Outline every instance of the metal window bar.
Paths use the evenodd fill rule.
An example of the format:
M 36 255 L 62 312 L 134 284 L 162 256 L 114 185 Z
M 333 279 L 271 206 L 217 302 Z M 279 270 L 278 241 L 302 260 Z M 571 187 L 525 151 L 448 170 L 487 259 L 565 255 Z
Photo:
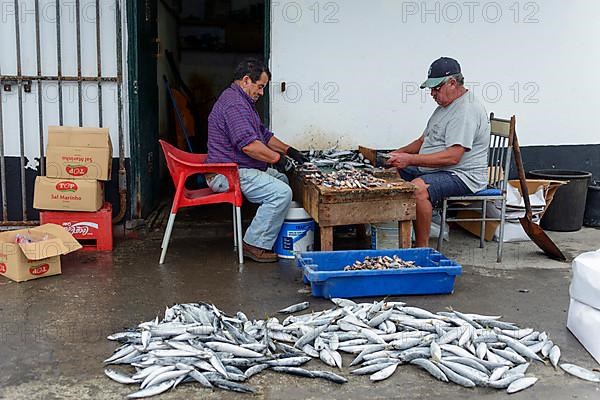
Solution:
M 6 187 L 6 174 L 4 146 L 3 119 L 3 106 L 2 108 L 3 101 L 2 94 L 2 90 L 0 90 L 0 181 L 2 200 L 2 215 L 3 223 L 7 222 L 8 216 L 8 209 Z
M 63 125 L 63 108 L 62 79 L 62 59 L 61 36 L 61 13 L 60 0 L 56 0 L 55 4 L 56 12 L 56 19 L 57 53 L 57 77 L 58 101 L 59 121 L 59 125 Z
M 44 145 L 43 136 L 43 108 L 42 83 L 39 79 L 37 82 L 38 106 L 38 117 L 39 139 L 40 163 L 40 171 L 41 175 L 45 175 Z M 36 46 L 36 58 L 37 74 L 38 76 L 42 75 L 41 60 L 40 18 L 39 9 L 39 0 L 35 0 L 35 12 Z
M 101 65 L 101 21 L 100 0 L 96 0 L 96 42 L 97 76 L 83 76 L 81 72 L 81 29 L 80 0 L 76 0 L 77 76 L 62 76 L 61 19 L 61 0 L 55 0 L 56 17 L 55 21 L 56 33 L 56 55 L 57 75 L 45 75 L 42 69 L 41 44 L 40 7 L 39 0 L 34 1 L 35 15 L 36 75 L 22 75 L 20 18 L 19 13 L 19 0 L 14 0 L 15 11 L 16 75 L 3 75 L 0 70 L 0 83 L 16 85 L 18 90 L 20 165 L 20 174 L 22 221 L 12 221 L 8 219 L 7 179 L 4 141 L 2 88 L 0 88 L 0 191 L 2 198 L 2 215 L 0 226 L 20 226 L 37 225 L 39 221 L 28 220 L 27 212 L 24 126 L 23 119 L 23 87 L 37 82 L 38 110 L 38 125 L 40 153 L 40 173 L 45 174 L 43 131 L 43 120 L 44 122 L 42 87 L 43 82 L 56 82 L 58 89 L 58 121 L 61 126 L 64 120 L 62 82 L 76 82 L 78 87 L 78 122 L 81 127 L 83 122 L 82 83 L 87 82 L 96 82 L 98 87 L 98 114 L 99 126 L 103 126 L 103 115 L 102 84 L 109 82 L 116 83 L 117 90 L 119 157 L 119 174 L 120 212 L 112 221 L 117 222 L 123 218 L 126 205 L 126 180 L 124 154 L 124 142 L 122 92 L 123 65 L 122 60 L 122 20 L 120 0 L 115 0 L 116 46 L 116 56 L 117 72 L 116 76 L 103 76 Z
M 81 28 L 80 5 L 80 0 L 76 0 L 75 3 L 76 29 L 76 54 L 77 76 L 81 76 Z M 83 125 L 83 116 L 82 93 L 82 84 L 79 79 L 77 83 L 78 103 L 78 124 L 81 128 Z
M 22 82 L 18 82 L 18 95 L 19 117 L 19 131 L 20 161 L 21 196 L 22 210 L 22 216 L 24 222 L 28 220 L 27 212 L 25 169 L 25 146 L 23 120 L 23 91 Z M 17 75 L 21 75 L 22 71 L 21 60 L 21 47 L 19 17 L 19 0 L 14 0 L 15 14 L 14 12 L 15 20 L 15 29 L 16 51 L 16 55 Z
M 97 75 L 98 79 L 97 86 L 98 96 L 98 123 L 99 127 L 103 127 L 103 123 L 102 96 L 102 82 L 100 79 L 102 78 L 101 51 L 101 43 L 100 20 L 100 0 L 96 0 L 95 4 L 96 10 L 96 43 L 97 65 Z

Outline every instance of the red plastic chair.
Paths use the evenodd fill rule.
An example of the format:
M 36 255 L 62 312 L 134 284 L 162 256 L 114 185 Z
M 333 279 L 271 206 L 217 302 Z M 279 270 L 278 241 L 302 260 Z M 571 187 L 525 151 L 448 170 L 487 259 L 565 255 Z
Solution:
M 179 208 L 221 203 L 229 203 L 233 205 L 234 248 L 237 247 L 238 251 L 239 263 L 243 263 L 241 219 L 241 207 L 243 200 L 239 179 L 238 166 L 234 163 L 218 163 L 210 164 L 206 163 L 207 154 L 196 154 L 183 151 L 162 140 L 159 140 L 167 163 L 168 168 L 176 189 L 171 212 L 161 246 L 162 250 L 159 263 L 163 265 L 176 215 Z M 208 188 L 191 190 L 185 187 L 186 181 L 191 175 L 213 173 L 224 175 L 229 183 L 229 191 L 217 194 Z

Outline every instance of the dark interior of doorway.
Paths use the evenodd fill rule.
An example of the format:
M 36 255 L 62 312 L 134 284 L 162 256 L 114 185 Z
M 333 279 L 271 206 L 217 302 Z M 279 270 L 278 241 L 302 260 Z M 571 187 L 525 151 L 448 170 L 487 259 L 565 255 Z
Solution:
M 164 110 L 159 118 L 159 135 L 184 150 L 188 150 L 189 144 L 183 140 L 179 120 L 173 110 L 172 101 L 164 87 L 163 75 L 167 77 L 180 113 L 190 135 L 190 145 L 195 153 L 206 153 L 207 117 L 220 93 L 231 83 L 234 69 L 238 62 L 246 57 L 265 58 L 265 0 L 160 0 L 159 11 L 159 40 L 161 51 L 158 70 L 160 101 L 164 103 L 160 109 Z M 264 115 L 266 107 L 264 101 L 260 101 L 257 105 L 258 112 Z
M 191 147 L 194 153 L 206 153 L 207 118 L 219 94 L 231 84 L 235 67 L 245 57 L 254 57 L 267 61 L 266 27 L 268 0 L 158 0 L 158 37 L 157 78 L 159 106 L 159 137 L 186 151 Z M 160 228 L 170 207 L 174 189 L 162 154 L 160 154 L 160 205 L 148 218 L 150 225 Z M 197 210 L 186 210 L 187 220 L 218 221 L 227 221 L 232 216 L 229 204 L 197 208 Z M 180 128 L 181 124 L 174 110 L 173 101 L 176 104 L 185 125 L 192 135 L 188 144 Z M 265 120 L 268 108 L 268 99 L 264 98 L 256 104 L 260 116 Z M 255 209 L 246 203 L 242 211 L 245 217 L 253 215 Z M 191 187 L 203 184 L 201 180 L 191 179 L 186 184 Z M 171 98 L 162 76 L 167 78 L 172 94 Z

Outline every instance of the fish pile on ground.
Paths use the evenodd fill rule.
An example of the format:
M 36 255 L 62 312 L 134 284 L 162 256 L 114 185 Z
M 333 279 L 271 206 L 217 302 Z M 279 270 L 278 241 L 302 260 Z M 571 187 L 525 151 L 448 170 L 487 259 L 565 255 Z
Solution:
M 385 256 L 370 257 L 366 256 L 363 261 L 355 261 L 354 264 L 345 266 L 344 271 L 357 270 L 378 270 L 391 269 L 414 268 L 421 268 L 412 261 L 407 261 L 403 260 L 396 255 L 393 255 L 393 257 Z
M 137 328 L 109 335 L 108 339 L 124 343 L 104 363 L 130 365 L 136 369 L 132 375 L 108 366 L 105 370 L 106 376 L 120 383 L 140 385 L 140 389 L 130 394 L 127 398 L 141 398 L 156 395 L 185 382 L 196 382 L 207 388 L 216 387 L 237 392 L 254 393 L 254 389 L 242 382 L 267 369 L 278 372 L 345 383 L 348 379 L 329 371 L 300 368 L 314 357 L 333 367 L 342 368 L 342 353 L 352 354 L 354 358 L 349 366 L 357 366 L 350 373 L 356 375 L 370 375 L 370 380 L 379 381 L 391 377 L 399 365 L 411 364 L 423 369 L 440 381 L 451 382 L 467 387 L 482 386 L 516 392 L 532 386 L 539 379 L 526 373 L 531 361 L 544 363 L 547 358 L 556 369 L 561 355 L 559 347 L 553 344 L 546 333 L 500 321 L 500 317 L 461 313 L 455 310 L 435 313 L 400 302 L 386 301 L 371 303 L 358 303 L 345 299 L 332 299 L 335 306 L 326 310 L 298 315 L 292 315 L 309 307 L 308 302 L 293 305 L 279 312 L 291 314 L 281 322 L 274 317 L 263 320 L 250 320 L 240 311 L 233 317 L 225 314 L 213 305 L 204 303 L 179 304 L 166 309 L 164 319 L 140 323 Z M 572 364 L 560 364 L 563 370 L 584 380 L 600 383 L 600 374 Z
M 309 165 L 312 165 L 316 167 L 325 167 L 337 169 L 369 168 L 373 168 L 370 161 L 363 156 L 360 152 L 344 150 L 327 149 L 329 150 L 311 150 L 305 153 L 309 160 Z
M 306 175 L 305 178 L 311 180 L 316 184 L 335 189 L 355 189 L 359 188 L 366 189 L 371 187 L 392 186 L 383 179 L 375 177 L 370 171 L 352 169 L 350 170 L 344 170 L 328 172 L 315 171 Z

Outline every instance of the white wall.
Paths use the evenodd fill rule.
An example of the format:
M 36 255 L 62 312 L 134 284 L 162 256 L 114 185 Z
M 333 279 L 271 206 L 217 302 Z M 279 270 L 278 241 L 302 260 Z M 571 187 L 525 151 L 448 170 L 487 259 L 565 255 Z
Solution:
M 40 0 L 40 18 L 42 75 L 57 75 L 57 45 L 55 0 Z M 84 76 L 97 76 L 96 39 L 96 21 L 95 0 L 80 0 L 81 29 L 81 71 Z M 17 75 L 14 0 L 0 0 L 0 74 Z M 22 75 L 37 76 L 37 60 L 34 1 L 19 1 L 19 24 L 21 39 Z M 100 0 L 101 18 L 101 61 L 102 75 L 115 77 L 117 73 L 116 52 L 116 32 L 114 0 Z M 38 104 L 37 82 L 33 81 L 32 93 L 23 93 L 24 151 L 29 168 L 38 168 L 35 159 L 40 157 L 39 141 Z M 62 75 L 67 76 L 77 75 L 75 2 L 62 1 L 61 6 L 61 19 Z M 1 92 L 5 156 L 20 156 L 19 131 L 19 107 L 17 86 L 13 85 L 11 92 Z M 113 154 L 118 157 L 118 109 L 116 83 L 102 83 L 103 125 L 109 128 L 113 145 Z M 47 80 L 42 86 L 44 144 L 47 138 L 47 126 L 59 124 L 57 82 Z M 97 82 L 82 83 L 83 126 L 99 126 Z M 62 84 L 64 121 L 63 125 L 78 126 L 78 105 L 77 82 Z M 123 120 L 125 156 L 129 156 L 127 85 L 123 85 Z M 123 65 L 124 81 L 127 82 L 127 46 L 125 1 L 121 1 L 123 44 Z
M 424 80 L 430 63 L 441 55 L 459 59 L 470 91 L 499 117 L 516 114 L 519 138 L 522 145 L 547 145 L 600 143 L 600 136 L 593 122 L 599 106 L 600 81 L 594 77 L 600 63 L 600 48 L 597 43 L 600 27 L 596 20 L 600 12 L 600 2 L 581 0 L 568 1 L 548 0 L 543 2 L 493 1 L 473 2 L 377 0 L 373 1 L 349 0 L 331 2 L 310 0 L 272 1 L 271 10 L 271 67 L 273 75 L 271 90 L 271 127 L 281 138 L 301 147 L 327 148 L 337 143 L 339 147 L 354 148 L 359 144 L 381 148 L 397 147 L 421 134 L 427 119 L 436 105 L 426 92 L 418 90 L 418 85 Z M 288 89 L 282 94 L 279 84 L 286 80 Z

